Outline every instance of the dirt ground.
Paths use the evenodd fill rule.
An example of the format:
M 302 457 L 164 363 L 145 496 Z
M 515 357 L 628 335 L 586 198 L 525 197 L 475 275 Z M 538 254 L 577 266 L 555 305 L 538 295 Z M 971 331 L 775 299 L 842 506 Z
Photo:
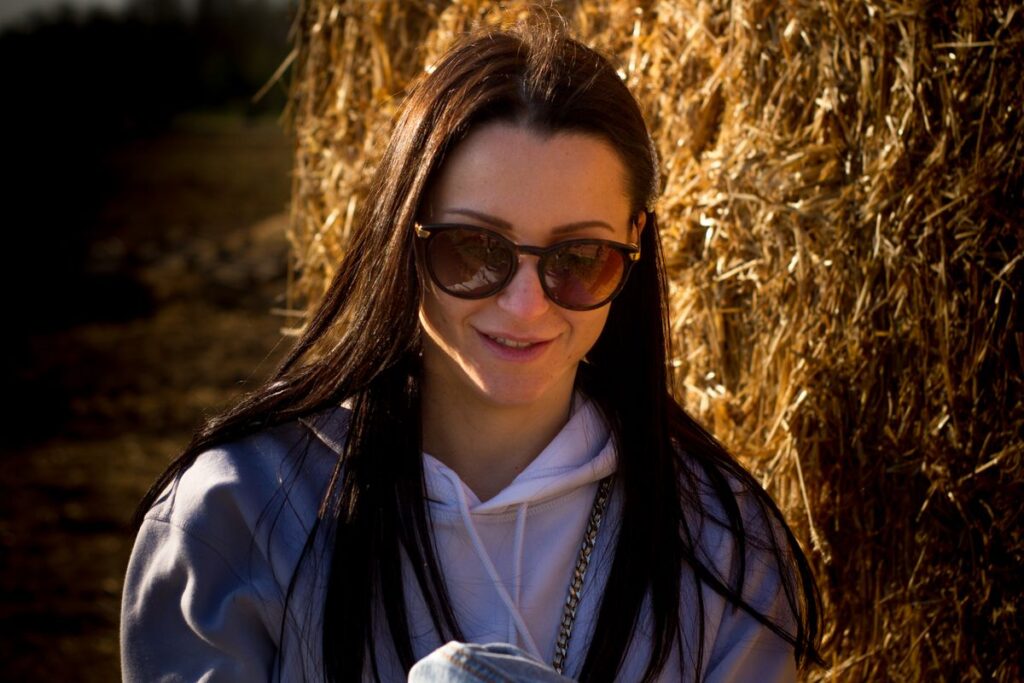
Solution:
M 61 328 L 23 336 L 13 383 L 22 406 L 7 411 L 5 448 L 0 473 L 0 609 L 0 659 L 4 680 L 119 680 L 117 631 L 122 578 L 132 543 L 130 520 L 136 503 L 159 472 L 184 445 L 203 415 L 219 410 L 273 369 L 289 341 L 280 332 L 287 321 L 271 310 L 283 304 L 287 258 L 286 231 L 291 145 L 278 123 L 209 115 L 188 117 L 161 137 L 126 145 L 107 156 L 104 169 L 115 182 L 103 201 L 81 286 L 109 297 L 116 314 L 56 327 Z

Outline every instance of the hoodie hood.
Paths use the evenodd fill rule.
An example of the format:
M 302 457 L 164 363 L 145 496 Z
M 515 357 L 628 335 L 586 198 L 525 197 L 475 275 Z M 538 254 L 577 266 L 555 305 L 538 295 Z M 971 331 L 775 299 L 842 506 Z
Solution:
M 540 661 L 551 661 L 569 585 L 599 482 L 616 470 L 617 459 L 609 429 L 595 403 L 577 393 L 568 422 L 542 452 L 502 491 L 482 503 L 456 472 L 428 453 L 423 453 L 423 470 L 436 552 L 460 624 L 469 642 L 507 642 L 522 647 Z M 435 642 L 432 622 L 410 567 L 404 569 L 415 649 L 424 654 L 443 643 Z M 343 404 L 342 409 L 304 423 L 332 452 L 341 453 L 348 411 Z

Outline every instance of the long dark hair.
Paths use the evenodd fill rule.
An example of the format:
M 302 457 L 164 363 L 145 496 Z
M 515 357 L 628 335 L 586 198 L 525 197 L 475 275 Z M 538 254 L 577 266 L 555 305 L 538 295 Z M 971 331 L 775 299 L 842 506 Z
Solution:
M 357 680 L 366 673 L 378 674 L 374 622 L 383 618 L 395 654 L 407 670 L 414 662 L 401 569 L 405 553 L 441 641 L 462 636 L 434 549 L 420 461 L 420 287 L 414 255 L 412 226 L 427 188 L 448 154 L 476 125 L 506 120 L 539 132 L 579 131 L 608 142 L 626 166 L 633 214 L 647 213 L 640 243 L 643 255 L 621 294 L 612 304 L 604 331 L 580 368 L 577 387 L 596 402 L 609 423 L 618 451 L 622 517 L 606 589 L 580 679 L 611 682 L 625 658 L 645 604 L 650 606 L 653 632 L 645 679 L 654 678 L 680 641 L 680 577 L 692 574 L 695 588 L 706 584 L 795 646 L 797 660 L 818 659 L 820 601 L 807 561 L 775 505 L 755 481 L 672 399 L 666 286 L 653 201 L 658 193 L 657 157 L 639 107 L 607 59 L 548 24 L 507 31 L 482 33 L 463 40 L 412 87 L 369 191 L 346 258 L 307 329 L 271 380 L 227 413 L 209 421 L 145 496 L 137 514 L 137 524 L 161 491 L 206 449 L 349 401 L 351 412 L 346 439 L 303 554 L 307 560 L 315 535 L 326 530 L 338 561 L 331 563 L 323 620 L 323 673 L 328 680 Z M 790 615 L 780 621 L 749 605 L 743 583 L 749 544 L 767 549 L 774 560 Z M 722 524 L 735 543 L 734 566 L 722 573 L 699 545 L 701 524 Z M 703 509 L 709 489 L 723 512 L 715 517 Z M 739 496 L 751 498 L 757 521 L 740 510 Z M 687 656 L 699 674 L 704 652 Z M 700 609 L 698 643 L 703 644 L 704 618 Z

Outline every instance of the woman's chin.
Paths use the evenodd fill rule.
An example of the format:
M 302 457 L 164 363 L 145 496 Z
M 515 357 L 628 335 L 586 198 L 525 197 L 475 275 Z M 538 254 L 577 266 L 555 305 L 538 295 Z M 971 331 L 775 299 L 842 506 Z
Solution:
M 500 381 L 486 381 L 478 383 L 476 388 L 479 396 L 483 401 L 496 407 L 521 410 L 533 407 L 551 409 L 559 403 L 570 400 L 572 392 L 572 383 L 557 383 L 550 381 L 554 378 L 547 377 L 542 381 L 529 381 L 524 378 Z

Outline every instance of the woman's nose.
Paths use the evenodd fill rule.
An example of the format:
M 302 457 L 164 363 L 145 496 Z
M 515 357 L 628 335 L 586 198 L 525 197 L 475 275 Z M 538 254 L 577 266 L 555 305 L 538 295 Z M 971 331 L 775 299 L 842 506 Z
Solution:
M 541 285 L 537 257 L 522 254 L 519 258 L 518 268 L 512 280 L 505 289 L 500 292 L 497 298 L 497 302 L 500 308 L 511 314 L 524 319 L 536 318 L 548 311 L 552 304 L 547 298 Z

